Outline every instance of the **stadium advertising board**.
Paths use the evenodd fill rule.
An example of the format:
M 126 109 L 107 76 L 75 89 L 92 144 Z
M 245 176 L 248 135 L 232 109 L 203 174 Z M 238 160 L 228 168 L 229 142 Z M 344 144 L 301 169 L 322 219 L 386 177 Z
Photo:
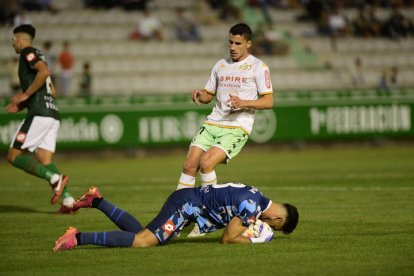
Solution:
M 414 137 L 413 120 L 414 98 L 413 90 L 399 90 L 384 95 L 377 91 L 365 90 L 345 91 L 304 91 L 279 93 L 276 97 L 275 105 L 272 110 L 258 111 L 254 128 L 250 141 L 257 143 L 297 140 L 330 140 L 347 138 L 392 137 Z M 187 95 L 152 95 L 150 96 L 76 98 L 60 99 L 59 104 L 61 112 L 61 126 L 58 139 L 58 149 L 81 149 L 127 147 L 142 147 L 179 144 L 187 145 L 212 109 L 211 105 L 195 106 Z M 6 151 L 24 114 L 7 114 L 3 109 L 0 114 L 0 151 Z M 2 105 L 6 105 L 7 101 L 3 100 Z

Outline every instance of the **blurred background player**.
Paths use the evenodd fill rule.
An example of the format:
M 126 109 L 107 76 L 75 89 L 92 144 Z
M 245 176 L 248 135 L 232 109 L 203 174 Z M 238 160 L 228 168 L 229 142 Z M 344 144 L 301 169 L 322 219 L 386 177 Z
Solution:
M 196 135 L 193 139 L 188 152 L 178 184 L 177 189 L 194 187 L 197 173 L 200 169 L 201 185 L 209 185 L 217 183 L 215 168 L 218 164 L 227 162 L 238 154 L 247 141 L 253 126 L 256 109 L 269 109 L 273 107 L 273 91 L 269 69 L 260 59 L 250 55 L 249 50 L 251 43 L 252 32 L 249 26 L 243 23 L 238 23 L 231 28 L 229 34 L 229 43 L 230 59 L 220 59 L 212 70 L 211 76 L 203 90 L 196 90 L 192 92 L 192 98 L 195 103 L 209 104 L 215 96 L 217 101 L 211 113 Z M 197 236 L 197 227 L 189 236 Z
M 270 241 L 273 237 L 273 230 L 281 231 L 285 234 L 291 233 L 296 228 L 299 218 L 297 208 L 289 204 L 282 204 L 273 202 L 262 194 L 257 188 L 239 183 L 226 183 L 218 185 L 212 185 L 195 188 L 177 190 L 170 195 L 156 217 L 144 228 L 133 216 L 104 199 L 96 187 L 91 187 L 74 205 L 74 212 L 80 208 L 97 208 L 119 227 L 123 231 L 81 233 L 75 228 L 71 227 L 55 242 L 54 251 L 68 250 L 80 245 L 92 244 L 111 247 L 147 247 L 165 244 L 178 235 L 188 220 L 197 223 L 201 232 L 213 232 L 219 229 L 225 228 L 221 237 L 221 243 L 227 244 L 232 243 L 261 243 Z M 261 231 L 258 237 L 247 237 L 243 235 L 249 225 L 254 224 L 259 219 L 269 225 Z
M 20 54 L 19 67 L 19 74 L 21 87 L 23 91 L 18 93 L 12 97 L 11 103 L 7 107 L 7 111 L 11 113 L 15 113 L 25 108 L 29 109 L 28 110 L 26 117 L 20 125 L 12 141 L 7 157 L 8 161 L 14 166 L 25 171 L 30 174 L 40 177 L 48 181 L 52 189 L 52 194 L 51 203 L 54 204 L 58 202 L 63 193 L 63 202 L 61 207 L 58 212 L 63 213 L 70 213 L 74 200 L 66 188 L 68 177 L 62 174 L 52 161 L 52 159 L 55 149 L 58 130 L 60 125 L 59 118 L 59 112 L 54 102 L 54 98 L 56 95 L 55 89 L 49 75 L 49 71 L 42 54 L 38 49 L 32 47 L 32 42 L 36 33 L 35 28 L 31 25 L 22 25 L 14 28 L 12 40 L 14 49 L 16 53 Z M 35 158 L 23 154 L 28 151 L 35 153 Z

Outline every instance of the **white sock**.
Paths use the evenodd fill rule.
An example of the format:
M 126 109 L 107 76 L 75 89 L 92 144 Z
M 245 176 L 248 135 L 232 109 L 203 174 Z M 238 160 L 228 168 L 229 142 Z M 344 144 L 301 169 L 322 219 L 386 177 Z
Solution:
M 217 184 L 217 177 L 214 169 L 212 172 L 206 174 L 200 173 L 201 177 L 201 182 L 202 186 L 209 185 Z
M 51 177 L 50 182 L 51 185 L 55 183 L 59 180 L 60 176 L 59 174 L 55 174 Z
M 177 190 L 179 190 L 185 188 L 191 188 L 195 187 L 195 177 L 193 176 L 188 175 L 183 173 L 182 172 L 176 189 Z

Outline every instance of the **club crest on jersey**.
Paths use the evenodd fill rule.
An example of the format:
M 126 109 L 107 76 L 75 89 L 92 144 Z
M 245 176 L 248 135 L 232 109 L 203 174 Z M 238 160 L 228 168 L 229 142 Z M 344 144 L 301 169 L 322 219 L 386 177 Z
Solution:
M 242 70 L 247 71 L 251 69 L 252 67 L 253 66 L 248 64 L 244 64 L 240 66 L 239 69 Z
M 165 232 L 166 232 L 168 236 L 169 235 L 176 230 L 176 226 L 173 222 L 172 220 L 168 220 L 162 227 Z
M 24 143 L 26 137 L 26 133 L 22 132 L 19 132 L 16 136 L 16 141 L 21 142 L 19 143 Z
M 36 59 L 36 55 L 32 52 L 30 53 L 29 53 L 25 56 L 27 61 L 30 62 L 31 62 Z

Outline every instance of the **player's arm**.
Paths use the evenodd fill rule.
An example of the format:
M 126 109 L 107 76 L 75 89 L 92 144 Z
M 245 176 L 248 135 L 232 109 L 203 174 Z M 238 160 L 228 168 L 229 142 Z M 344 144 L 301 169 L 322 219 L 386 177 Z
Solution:
M 44 62 L 40 60 L 34 65 L 34 67 L 37 72 L 37 73 L 34 80 L 31 85 L 27 88 L 27 90 L 22 93 L 19 93 L 14 96 L 12 101 L 17 105 L 22 102 L 27 100 L 29 98 L 35 93 L 45 84 L 47 77 L 49 77 L 50 73 L 47 66 L 45 62 Z
M 273 95 L 274 94 L 270 93 L 269 94 L 265 94 L 260 96 L 257 100 L 244 100 L 230 94 L 230 98 L 226 102 L 231 105 L 234 109 L 243 108 L 250 108 L 257 109 L 261 110 L 270 109 L 273 107 L 274 100 L 273 99 Z
M 250 239 L 242 235 L 248 227 L 243 226 L 242 221 L 239 217 L 233 217 L 227 226 L 224 230 L 221 239 L 221 243 L 226 244 L 234 244 L 238 243 L 238 244 L 242 243 L 245 244 L 252 243 Z
M 202 90 L 196 90 L 192 91 L 192 100 L 197 104 L 203 103 L 204 104 L 210 103 L 214 97 L 214 94 L 211 93 L 204 89 Z

